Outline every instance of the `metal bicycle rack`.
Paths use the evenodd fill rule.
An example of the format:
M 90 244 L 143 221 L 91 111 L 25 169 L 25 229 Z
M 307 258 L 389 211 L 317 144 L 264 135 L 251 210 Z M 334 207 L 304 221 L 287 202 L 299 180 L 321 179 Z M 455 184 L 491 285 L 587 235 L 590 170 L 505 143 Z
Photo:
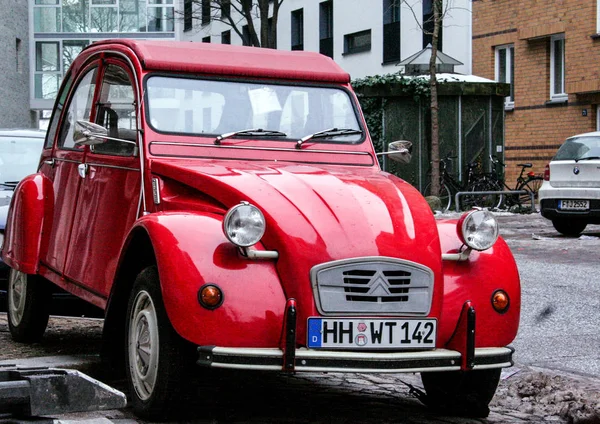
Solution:
M 14 366 L 0 367 L 0 422 L 2 422 L 2 414 L 6 414 L 23 417 L 33 417 L 53 415 L 68 413 L 122 408 L 126 406 L 126 398 L 123 393 L 76 370 L 48 368 L 21 368 Z
M 455 194 L 455 211 L 460 213 L 460 203 L 459 201 L 461 196 L 470 195 L 477 195 L 481 196 L 486 195 L 493 195 L 522 194 L 528 194 L 530 198 L 531 204 L 531 212 L 536 213 L 535 204 L 535 195 L 533 192 L 525 190 L 508 190 L 506 191 L 460 191 Z

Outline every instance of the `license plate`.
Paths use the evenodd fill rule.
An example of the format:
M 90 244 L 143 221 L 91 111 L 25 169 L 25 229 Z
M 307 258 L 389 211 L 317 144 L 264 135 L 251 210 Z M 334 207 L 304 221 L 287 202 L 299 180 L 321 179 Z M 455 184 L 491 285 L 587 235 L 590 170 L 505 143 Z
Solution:
M 379 349 L 435 348 L 437 321 L 432 319 L 362 319 L 308 318 L 308 347 L 316 349 L 322 348 L 335 349 L 364 349 L 368 350 Z
M 589 200 L 559 200 L 558 205 L 558 209 L 563 210 L 589 210 Z

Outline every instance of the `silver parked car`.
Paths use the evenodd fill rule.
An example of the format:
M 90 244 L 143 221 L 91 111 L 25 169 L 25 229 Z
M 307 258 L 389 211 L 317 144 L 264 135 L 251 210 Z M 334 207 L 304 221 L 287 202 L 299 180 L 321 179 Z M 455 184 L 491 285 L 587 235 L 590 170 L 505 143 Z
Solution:
M 40 159 L 40 155 L 46 132 L 41 130 L 25 129 L 0 129 L 0 247 L 2 246 L 8 209 L 14 189 L 22 178 L 37 171 Z M 6 289 L 9 267 L 0 259 L 0 298 L 3 304 L 6 294 Z M 1 305 L 0 310 L 4 310 Z
M 551 220 L 556 230 L 562 234 L 569 236 L 576 236 L 582 233 L 588 224 L 600 224 L 600 132 L 591 132 L 567 138 L 545 170 L 544 181 L 539 191 L 540 208 L 542 216 Z

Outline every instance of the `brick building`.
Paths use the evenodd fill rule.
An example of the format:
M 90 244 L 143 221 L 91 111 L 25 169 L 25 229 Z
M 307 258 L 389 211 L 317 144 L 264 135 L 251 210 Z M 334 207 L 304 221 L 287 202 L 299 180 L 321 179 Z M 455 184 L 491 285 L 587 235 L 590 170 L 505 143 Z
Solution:
M 518 172 L 517 163 L 532 162 L 536 173 L 542 173 L 546 164 L 553 156 L 564 139 L 568 136 L 597 129 L 600 121 L 600 7 L 600 0 L 481 0 L 473 2 L 473 74 L 514 84 L 510 95 L 505 101 L 506 118 L 505 141 L 506 182 L 510 184 L 515 181 Z

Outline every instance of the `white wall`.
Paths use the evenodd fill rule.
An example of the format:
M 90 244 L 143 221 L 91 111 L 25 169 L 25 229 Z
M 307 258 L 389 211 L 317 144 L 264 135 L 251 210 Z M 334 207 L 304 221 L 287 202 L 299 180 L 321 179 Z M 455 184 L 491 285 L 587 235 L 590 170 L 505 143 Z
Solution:
M 334 0 L 333 6 L 334 14 L 334 60 L 355 79 L 371 75 L 397 72 L 399 68 L 393 64 L 382 65 L 383 59 L 383 0 Z M 471 0 L 445 0 L 449 9 L 444 21 L 443 52 L 465 64 L 455 68 L 456 73 L 471 74 Z M 279 12 L 277 45 L 280 50 L 291 50 L 291 11 L 304 8 L 304 49 L 308 51 L 319 51 L 319 3 L 323 0 L 284 0 Z M 401 60 L 406 58 L 422 49 L 422 31 L 414 15 L 421 19 L 422 15 L 422 0 L 406 0 L 401 9 Z M 344 55 L 344 35 L 371 29 L 371 51 Z M 230 29 L 227 25 L 213 21 L 209 25 L 184 33 L 180 38 L 185 41 L 201 41 L 204 36 L 211 35 L 211 42 L 220 43 L 222 31 Z M 231 39 L 232 44 L 241 45 L 242 41 L 232 30 Z

